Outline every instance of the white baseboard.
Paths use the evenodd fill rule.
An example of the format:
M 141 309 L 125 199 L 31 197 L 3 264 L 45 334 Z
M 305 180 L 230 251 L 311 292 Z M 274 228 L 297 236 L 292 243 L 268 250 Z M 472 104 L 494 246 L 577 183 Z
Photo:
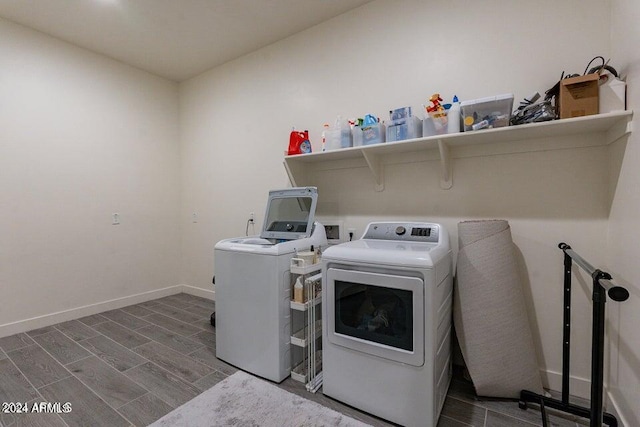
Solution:
M 160 289 L 141 293 L 75 308 L 0 325 L 0 337 L 10 336 L 19 333 L 24 332 L 91 315 L 110 310 L 121 308 L 126 306 L 143 302 L 183 292 L 212 299 L 212 296 L 208 294 L 204 295 L 207 291 L 206 290 L 184 285 L 176 285 Z
M 610 392 L 606 393 L 607 411 L 617 417 L 619 427 L 625 427 L 625 426 L 629 427 L 633 425 L 637 425 L 637 422 L 631 425 L 631 421 L 626 418 L 621 410 L 622 409 L 620 404 L 615 397 L 614 393 Z M 632 415 L 629 416 L 632 417 Z
M 586 399 L 590 399 L 590 389 L 591 385 L 590 380 L 573 376 L 570 376 L 569 386 L 571 395 Z M 562 374 L 558 372 L 541 370 L 540 371 L 544 388 L 560 392 L 562 389 Z
M 181 292 L 200 297 L 212 300 L 215 300 L 215 291 L 201 288 L 183 284 L 179 286 L 181 286 Z
M 614 394 L 609 391 L 605 385 L 604 392 L 604 404 L 605 410 L 613 415 L 617 418 L 620 427 L 630 426 L 626 419 L 620 410 L 620 405 L 616 400 Z M 582 378 L 571 376 L 569 382 L 570 394 L 590 401 L 591 385 L 590 380 Z M 562 388 L 562 377 L 561 373 L 541 370 L 543 385 L 546 388 L 554 391 L 561 392 Z

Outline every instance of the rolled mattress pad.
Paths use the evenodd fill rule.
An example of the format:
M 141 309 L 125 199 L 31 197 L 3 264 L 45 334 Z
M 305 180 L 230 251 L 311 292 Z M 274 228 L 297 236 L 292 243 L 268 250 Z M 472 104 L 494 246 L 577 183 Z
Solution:
M 508 222 L 503 220 L 467 221 L 458 224 L 459 249 L 454 297 L 454 322 L 456 333 L 464 359 L 478 395 L 496 397 L 517 398 L 523 388 L 538 393 L 543 392 L 537 360 L 515 254 Z

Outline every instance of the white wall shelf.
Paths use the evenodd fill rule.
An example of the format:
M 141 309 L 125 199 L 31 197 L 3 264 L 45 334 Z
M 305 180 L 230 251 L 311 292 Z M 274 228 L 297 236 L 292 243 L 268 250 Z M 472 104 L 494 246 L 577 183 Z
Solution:
M 553 145 L 536 143 L 532 141 L 548 138 L 556 138 L 597 133 L 603 133 L 598 145 L 608 145 L 631 132 L 632 111 L 623 111 L 610 113 L 514 126 L 471 132 L 441 135 L 373 145 L 348 148 L 330 151 L 288 156 L 284 157 L 284 165 L 292 185 L 297 186 L 312 185 L 310 174 L 318 165 L 363 158 L 371 174 L 377 191 L 384 191 L 384 158 L 393 154 L 430 151 L 438 153 L 440 164 L 440 187 L 446 190 L 453 186 L 453 176 L 450 148 L 477 146 L 499 143 L 518 144 L 518 152 L 535 151 L 543 151 L 566 148 L 563 144 Z M 503 146 L 502 154 L 512 153 L 514 149 Z M 482 155 L 482 149 L 478 149 L 478 155 Z M 590 140 L 589 145 L 594 145 Z

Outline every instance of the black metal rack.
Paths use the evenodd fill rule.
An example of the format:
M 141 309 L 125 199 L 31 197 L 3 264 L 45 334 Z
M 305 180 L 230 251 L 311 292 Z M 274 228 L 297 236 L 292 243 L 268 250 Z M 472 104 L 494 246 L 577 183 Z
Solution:
M 629 293 L 626 289 L 611 282 L 611 275 L 592 266 L 580 256 L 566 243 L 561 243 L 557 246 L 564 252 L 564 291 L 563 344 L 562 379 L 562 396 L 561 400 L 551 398 L 526 390 L 521 391 L 519 407 L 527 410 L 527 402 L 539 404 L 541 409 L 543 426 L 547 426 L 545 406 L 548 406 L 557 410 L 590 419 L 590 427 L 600 427 L 604 423 L 612 427 L 618 427 L 618 420 L 611 414 L 603 411 L 604 352 L 605 306 L 607 295 L 614 301 L 622 302 L 629 298 Z M 591 276 L 593 282 L 592 341 L 591 380 L 590 408 L 587 408 L 569 403 L 570 355 L 571 287 L 571 270 L 573 261 Z

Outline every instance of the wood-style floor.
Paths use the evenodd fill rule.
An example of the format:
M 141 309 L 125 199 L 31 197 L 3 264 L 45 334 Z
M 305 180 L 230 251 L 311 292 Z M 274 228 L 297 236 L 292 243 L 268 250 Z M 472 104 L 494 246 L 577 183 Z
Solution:
M 70 402 L 72 410 L 67 413 L 32 413 L 26 414 L 0 413 L 0 426 L 146 426 L 216 384 L 237 369 L 216 358 L 215 329 L 210 325 L 209 318 L 215 307 L 213 301 L 186 294 L 179 294 L 7 337 L 0 338 L 0 402 L 27 404 L 30 410 L 35 402 Z M 477 426 L 496 427 L 541 425 L 540 413 L 535 410 L 522 411 L 514 401 L 482 399 L 476 396 L 470 383 L 457 378 L 452 382 L 438 427 Z M 321 391 L 315 394 L 307 392 L 303 385 L 289 379 L 278 386 L 374 426 L 387 426 L 391 424 L 322 395 Z M 589 425 L 586 421 L 552 416 L 549 425 L 564 426 Z

